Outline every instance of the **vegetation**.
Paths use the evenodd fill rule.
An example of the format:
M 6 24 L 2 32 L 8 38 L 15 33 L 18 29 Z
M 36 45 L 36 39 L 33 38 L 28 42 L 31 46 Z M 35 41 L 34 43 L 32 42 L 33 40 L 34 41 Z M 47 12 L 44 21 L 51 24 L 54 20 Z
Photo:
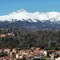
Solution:
M 60 47 L 60 31 L 54 30 L 46 30 L 32 31 L 24 31 L 17 29 L 6 29 L 4 30 L 0 30 L 0 34 L 6 34 L 10 32 L 12 32 L 16 35 L 15 36 L 11 36 L 3 38 L 0 38 L 0 48 L 14 48 L 27 49 L 33 47 L 38 47 L 46 49 L 59 49 Z

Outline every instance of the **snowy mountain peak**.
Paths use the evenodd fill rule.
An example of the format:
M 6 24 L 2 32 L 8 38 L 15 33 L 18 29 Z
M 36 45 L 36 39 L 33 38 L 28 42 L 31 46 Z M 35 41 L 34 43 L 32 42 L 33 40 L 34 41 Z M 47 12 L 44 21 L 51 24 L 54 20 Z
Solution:
M 52 22 L 56 22 L 60 21 L 60 12 L 53 12 L 55 11 L 51 12 L 38 12 L 30 13 L 23 9 L 19 10 L 17 12 L 13 12 L 7 15 L 0 16 L 0 21 L 6 21 L 4 20 L 10 21 L 14 20 L 15 21 L 19 21 L 17 20 L 24 21 L 35 22 L 40 21 L 44 21 L 48 20 Z
M 18 10 L 17 13 L 26 12 L 28 12 L 24 9 L 20 9 L 22 10 Z

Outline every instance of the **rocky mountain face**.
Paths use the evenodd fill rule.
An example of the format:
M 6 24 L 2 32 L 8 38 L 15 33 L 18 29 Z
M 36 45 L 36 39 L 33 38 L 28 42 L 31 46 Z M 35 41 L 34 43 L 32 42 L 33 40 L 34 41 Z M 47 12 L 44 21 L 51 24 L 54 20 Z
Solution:
M 60 12 L 53 12 L 55 11 L 51 12 L 38 12 L 30 13 L 23 9 L 19 10 L 17 12 L 13 12 L 7 15 L 0 16 L 0 28 L 14 28 L 21 29 L 34 30 L 47 29 L 55 29 L 60 30 Z

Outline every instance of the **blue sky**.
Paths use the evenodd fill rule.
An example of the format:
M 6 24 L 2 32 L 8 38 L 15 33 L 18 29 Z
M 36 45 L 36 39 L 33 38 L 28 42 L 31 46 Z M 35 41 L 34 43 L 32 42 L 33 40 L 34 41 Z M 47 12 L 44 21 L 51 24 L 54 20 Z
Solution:
M 30 12 L 40 11 L 43 12 L 56 11 L 60 12 L 60 0 L 0 0 L 0 15 L 3 15 L 8 14 L 14 11 L 21 10 L 19 9 L 24 9 Z

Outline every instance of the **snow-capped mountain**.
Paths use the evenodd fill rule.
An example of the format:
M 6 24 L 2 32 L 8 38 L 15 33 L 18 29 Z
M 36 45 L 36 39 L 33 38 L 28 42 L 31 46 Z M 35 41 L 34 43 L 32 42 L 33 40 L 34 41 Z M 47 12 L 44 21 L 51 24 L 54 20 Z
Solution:
M 19 10 L 17 12 L 13 12 L 7 15 L 0 16 L 0 21 L 6 21 L 4 20 L 11 21 L 20 21 L 18 20 L 23 21 L 34 22 L 41 21 L 42 22 L 48 20 L 52 22 L 59 22 L 60 20 L 60 12 L 53 12 L 55 11 L 51 12 L 38 12 L 30 13 L 23 9 Z
M 27 10 L 22 9 L 20 10 L 16 11 L 18 12 L 13 12 L 7 15 L 0 16 L 0 28 L 14 28 L 21 29 L 26 30 L 24 29 L 29 30 L 34 30 L 47 29 L 55 29 L 60 30 L 60 12 L 53 12 L 55 11 L 51 12 L 35 12 L 33 13 L 25 11 Z

